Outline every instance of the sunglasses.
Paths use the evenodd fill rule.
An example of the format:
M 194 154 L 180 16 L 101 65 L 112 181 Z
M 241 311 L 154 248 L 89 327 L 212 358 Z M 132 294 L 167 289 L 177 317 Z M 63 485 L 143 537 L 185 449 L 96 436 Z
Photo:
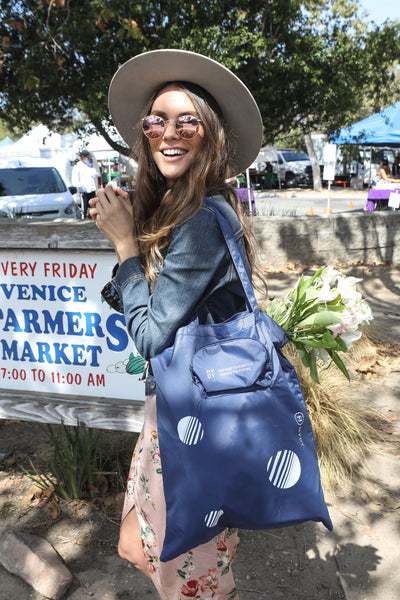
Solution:
M 142 129 L 145 136 L 149 139 L 158 139 L 164 135 L 166 128 L 169 123 L 175 123 L 175 129 L 177 134 L 183 139 L 188 140 L 194 138 L 197 134 L 199 130 L 199 125 L 201 121 L 196 117 L 192 115 L 183 115 L 174 120 L 165 120 L 159 116 L 155 115 L 150 115 L 142 119 Z

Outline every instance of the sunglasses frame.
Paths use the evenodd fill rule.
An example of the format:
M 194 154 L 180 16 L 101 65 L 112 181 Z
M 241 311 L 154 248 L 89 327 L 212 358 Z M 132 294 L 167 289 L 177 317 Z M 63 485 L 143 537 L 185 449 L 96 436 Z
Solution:
M 143 134 L 150 140 L 154 140 L 159 139 L 164 135 L 167 128 L 168 124 L 175 123 L 175 130 L 178 136 L 182 139 L 186 140 L 190 140 L 194 138 L 198 134 L 199 130 L 199 126 L 202 121 L 193 115 L 182 115 L 176 119 L 166 120 L 158 115 L 148 115 L 141 120 Z M 144 129 L 144 122 L 151 116 L 159 118 L 164 124 L 162 133 L 156 137 L 149 137 Z M 197 127 L 195 132 L 192 136 L 188 137 L 184 137 L 181 133 L 182 129 L 183 131 L 184 124 L 180 123 L 181 127 L 179 129 L 177 126 L 179 123 L 179 119 L 186 116 L 190 116 L 192 119 L 197 121 Z

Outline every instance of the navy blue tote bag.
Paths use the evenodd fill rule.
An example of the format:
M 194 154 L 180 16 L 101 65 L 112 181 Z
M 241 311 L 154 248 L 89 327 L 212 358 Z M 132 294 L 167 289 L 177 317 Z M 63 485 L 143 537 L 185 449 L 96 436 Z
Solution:
M 282 527 L 310 520 L 321 521 L 331 531 L 332 525 L 322 491 L 314 438 L 303 394 L 294 369 L 279 350 L 288 340 L 285 333 L 258 305 L 229 222 L 217 204 L 206 199 L 216 215 L 246 295 L 247 310 L 235 315 L 227 321 L 213 325 L 200 325 L 197 318 L 177 331 L 174 345 L 150 360 L 156 383 L 157 420 L 166 508 L 166 533 L 160 560 L 168 561 L 210 540 L 225 528 L 262 529 Z

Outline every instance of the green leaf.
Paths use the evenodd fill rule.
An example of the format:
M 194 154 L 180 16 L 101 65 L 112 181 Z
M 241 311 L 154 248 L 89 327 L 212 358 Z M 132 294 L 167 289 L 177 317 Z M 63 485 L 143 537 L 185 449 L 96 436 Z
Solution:
M 183 571 L 179 569 L 177 569 L 177 572 L 180 578 L 181 577 L 182 579 L 186 579 L 186 573 Z
M 309 354 L 304 347 L 305 346 L 300 346 L 296 344 L 296 348 L 299 354 L 303 364 L 305 367 L 310 368 L 310 359 Z
M 317 383 L 321 383 L 319 381 L 318 372 L 317 368 L 315 351 L 311 350 L 309 354 L 310 364 L 310 374 L 311 378 Z
M 346 367 L 341 359 L 337 353 L 333 351 L 332 353 L 329 353 L 333 361 L 349 381 L 350 381 L 350 376 Z
M 340 323 L 340 324 L 344 323 L 342 321 L 334 312 L 330 311 L 324 311 L 316 315 L 314 323 L 316 326 L 325 327 L 328 325 L 335 323 Z
M 305 289 L 310 288 L 308 287 L 312 286 L 316 279 L 318 279 L 320 275 L 324 270 L 327 267 L 321 267 L 316 271 L 314 275 L 306 279 L 305 278 L 305 283 L 304 285 Z

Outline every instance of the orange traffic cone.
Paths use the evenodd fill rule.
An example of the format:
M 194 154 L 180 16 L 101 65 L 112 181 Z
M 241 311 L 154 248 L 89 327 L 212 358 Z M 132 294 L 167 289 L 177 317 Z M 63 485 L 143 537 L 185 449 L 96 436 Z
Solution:
M 323 211 L 323 215 L 326 215 L 327 213 L 326 208 L 324 208 Z
M 311 205 L 310 208 L 308 215 L 311 216 L 315 215 L 314 214 L 313 208 Z
M 332 214 L 332 207 L 330 207 L 329 210 L 329 214 Z
M 285 191 L 284 193 L 283 198 L 285 201 L 287 199 L 287 195 Z
M 353 205 L 352 200 L 350 200 L 349 207 L 350 210 L 354 208 Z

